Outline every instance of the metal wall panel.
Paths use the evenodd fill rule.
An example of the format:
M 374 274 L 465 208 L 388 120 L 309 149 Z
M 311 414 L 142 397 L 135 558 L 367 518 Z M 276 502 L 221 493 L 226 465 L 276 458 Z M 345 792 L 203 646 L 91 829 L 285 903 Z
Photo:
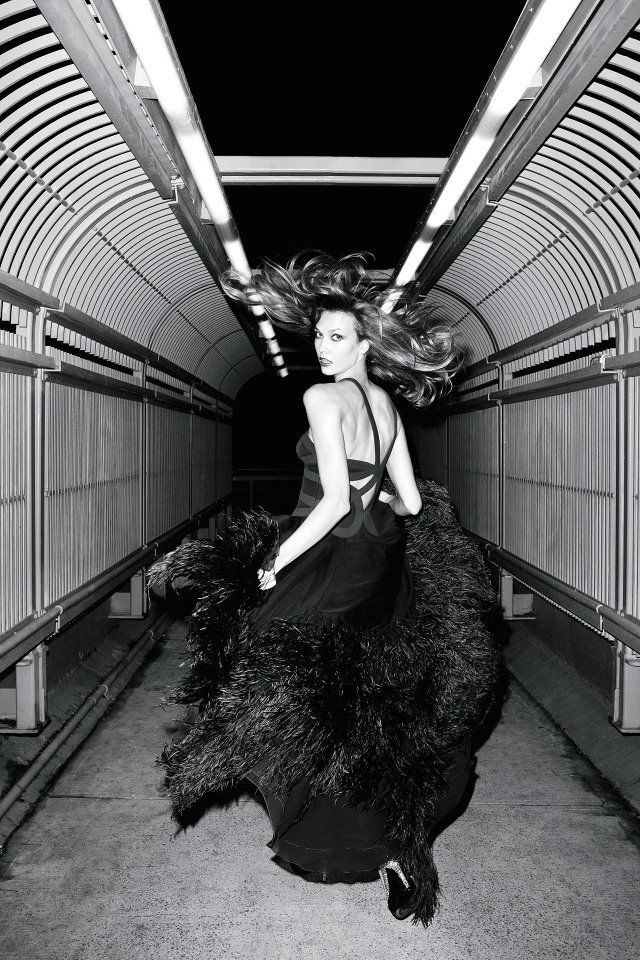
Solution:
M 192 513 L 198 513 L 211 505 L 217 499 L 216 482 L 217 436 L 217 420 L 198 416 L 193 416 L 192 476 Z
M 32 386 L 34 378 L 0 371 L 0 420 L 2 424 L 0 431 L 0 634 L 34 612 L 31 560 L 30 451 Z
M 50 604 L 109 568 L 141 545 L 140 528 L 140 479 L 141 403 L 55 383 L 45 383 L 44 565 L 44 603 Z
M 467 529 L 494 543 L 499 543 L 499 466 L 498 445 L 499 412 L 497 406 L 451 416 L 449 420 L 449 472 L 450 492 L 461 522 Z
M 627 499 L 630 514 L 627 524 L 626 557 L 627 574 L 626 583 L 626 611 L 640 619 L 640 378 L 634 377 L 627 382 L 629 403 L 628 448 L 627 455 L 629 459 L 629 489 Z
M 599 362 L 599 357 L 603 355 L 615 355 L 617 346 L 617 333 L 615 320 L 611 321 L 552 346 L 504 364 L 505 386 L 518 385 L 538 382 L 545 379 L 588 367 Z
M 628 379 L 627 435 L 628 439 L 627 453 L 629 468 L 628 478 L 629 486 L 627 500 L 629 515 L 627 524 L 626 564 L 627 568 L 625 609 L 634 616 L 640 619 L 640 378 L 636 377 Z M 636 310 L 626 316 L 629 326 L 629 348 L 633 351 L 640 351 L 640 310 Z
M 231 490 L 231 426 L 225 426 L 219 462 L 215 420 L 170 405 L 190 399 L 192 374 L 220 390 L 223 379 L 232 395 L 263 366 L 214 279 L 222 264 L 212 232 L 198 223 L 199 204 L 188 197 L 190 186 L 174 189 L 175 164 L 142 100 L 90 4 L 67 4 L 69 17 L 57 15 L 62 5 L 46 4 L 46 18 L 33 0 L 0 0 L 0 269 L 8 274 L 5 286 L 15 294 L 14 278 L 36 287 L 18 300 L 30 309 L 0 302 L 0 344 L 31 352 L 22 356 L 6 351 L 12 365 L 0 374 L 0 592 L 0 635 L 44 606 L 53 604 L 140 548 L 146 540 L 160 537 L 215 501 L 218 479 L 223 493 Z M 72 306 L 183 368 L 185 380 L 167 374 L 65 326 L 64 310 Z M 45 367 L 38 353 L 64 364 L 64 374 L 31 374 L 29 365 Z M 118 392 L 122 385 L 146 386 L 157 396 L 131 397 Z M 195 401 L 214 415 L 217 401 L 202 391 Z M 38 303 L 54 311 L 43 322 Z M 86 59 L 83 38 L 92 52 Z M 89 322 L 84 329 L 100 334 Z
M 216 465 L 217 481 L 217 497 L 220 499 L 230 494 L 232 489 L 232 426 L 230 421 L 218 423 L 217 440 L 217 461 Z
M 512 553 L 591 597 L 616 607 L 616 385 L 608 384 L 587 390 L 504 405 L 504 488 L 505 508 L 504 547 Z
M 31 325 L 31 315 L 25 310 L 4 301 L 0 301 L 0 343 L 24 349 L 30 348 L 28 338 Z
M 125 382 L 140 384 L 143 366 L 141 362 L 77 333 L 48 318 L 45 325 L 45 354 L 63 362 L 72 362 L 75 366 Z
M 418 438 L 418 450 L 421 476 L 425 479 L 431 479 L 446 486 L 448 482 L 447 447 L 447 421 L 443 418 L 420 424 Z
M 191 414 L 165 407 L 146 404 L 146 494 L 147 508 L 145 541 L 149 542 L 190 517 L 190 452 Z
M 463 214 L 441 249 L 462 249 L 439 275 L 437 254 L 425 275 L 433 285 L 426 298 L 435 311 L 442 309 L 470 353 L 469 362 L 479 361 L 578 315 L 577 328 L 591 324 L 601 310 L 603 323 L 536 352 L 502 363 L 501 388 L 532 386 L 599 364 L 603 355 L 621 356 L 640 349 L 639 313 L 619 318 L 609 311 L 608 304 L 634 307 L 640 273 L 640 31 L 637 27 L 626 37 L 513 181 L 505 171 L 514 155 L 510 145 L 488 173 L 485 184 L 489 215 L 476 230 Z M 556 579 L 615 609 L 640 617 L 640 441 L 639 382 L 632 369 L 624 381 L 575 389 L 577 382 L 550 383 L 548 394 L 513 403 L 505 396 L 501 411 L 504 438 L 493 437 L 495 455 L 501 452 L 502 547 Z M 486 412 L 450 416 L 451 490 L 460 502 L 463 521 L 472 530 L 492 539 L 483 529 L 474 501 L 486 498 L 486 479 L 477 473 L 477 437 L 465 425 Z M 496 343 L 490 350 L 480 334 L 478 313 Z M 473 399 L 477 384 L 465 381 L 459 399 Z M 457 297 L 468 302 L 466 313 L 452 302 Z M 583 55 L 598 57 L 598 51 L 586 48 Z

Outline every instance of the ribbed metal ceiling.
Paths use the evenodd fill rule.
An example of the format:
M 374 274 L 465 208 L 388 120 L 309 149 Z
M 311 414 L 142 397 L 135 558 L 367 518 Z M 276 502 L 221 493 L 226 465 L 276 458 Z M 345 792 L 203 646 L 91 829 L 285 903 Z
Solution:
M 0 6 L 0 268 L 52 294 L 103 323 L 149 347 L 233 397 L 247 377 L 263 368 L 252 346 L 165 199 L 161 198 L 32 0 L 5 0 Z M 141 103 L 141 117 L 148 123 Z
M 499 349 L 511 345 L 595 304 L 608 295 L 640 280 L 640 87 L 640 31 L 635 28 L 496 205 L 496 209 L 438 281 L 438 285 L 468 300 L 489 326 Z M 495 350 L 472 310 L 461 311 L 460 302 L 433 287 L 428 297 L 440 314 L 458 327 L 461 342 L 469 349 L 471 361 L 481 359 Z

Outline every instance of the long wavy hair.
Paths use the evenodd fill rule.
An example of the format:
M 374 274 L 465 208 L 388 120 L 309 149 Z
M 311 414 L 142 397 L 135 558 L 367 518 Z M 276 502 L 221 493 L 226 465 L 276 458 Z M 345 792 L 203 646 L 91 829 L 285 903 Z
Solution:
M 452 390 L 451 375 L 462 366 L 463 358 L 455 343 L 451 328 L 433 317 L 433 308 L 426 305 L 413 282 L 399 288 L 367 272 L 368 253 L 356 253 L 337 259 L 321 252 L 302 262 L 311 251 L 295 256 L 283 267 L 266 259 L 250 281 L 235 271 L 228 271 L 220 278 L 223 289 L 229 297 L 251 305 L 262 304 L 267 315 L 275 325 L 310 338 L 323 310 L 343 311 L 353 315 L 358 340 L 366 339 L 370 345 L 366 355 L 367 371 L 373 378 L 390 384 L 394 391 L 416 407 L 426 406 L 438 396 Z M 390 300 L 394 307 L 388 312 L 383 308 Z

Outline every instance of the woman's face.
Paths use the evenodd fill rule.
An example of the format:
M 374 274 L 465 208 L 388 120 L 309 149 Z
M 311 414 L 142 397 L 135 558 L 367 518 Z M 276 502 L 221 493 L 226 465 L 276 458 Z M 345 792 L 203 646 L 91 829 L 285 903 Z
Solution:
M 368 346 L 367 340 L 358 340 L 354 314 L 338 310 L 323 310 L 315 327 L 314 343 L 321 369 L 325 375 L 335 377 L 350 371 L 365 356 Z

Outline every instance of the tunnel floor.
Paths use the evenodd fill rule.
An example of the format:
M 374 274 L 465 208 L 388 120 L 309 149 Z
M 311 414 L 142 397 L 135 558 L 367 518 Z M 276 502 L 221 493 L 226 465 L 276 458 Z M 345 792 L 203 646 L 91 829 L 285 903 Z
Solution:
M 607 786 L 523 690 L 514 683 L 501 720 L 479 753 L 475 791 L 465 813 L 439 836 L 434 847 L 443 891 L 441 908 L 429 929 L 394 920 L 387 910 L 380 883 L 313 885 L 280 869 L 271 859 L 268 818 L 264 808 L 247 794 L 224 809 L 210 808 L 193 828 L 177 836 L 154 759 L 174 728 L 171 709 L 162 709 L 158 701 L 173 681 L 183 654 L 183 625 L 174 623 L 157 654 L 144 667 L 62 773 L 30 819 L 13 836 L 0 863 L 0 955 L 15 960 L 206 958 L 409 958 L 448 960 L 515 960 L 522 958 L 636 958 L 640 930 L 636 906 L 640 881 L 640 827 Z

